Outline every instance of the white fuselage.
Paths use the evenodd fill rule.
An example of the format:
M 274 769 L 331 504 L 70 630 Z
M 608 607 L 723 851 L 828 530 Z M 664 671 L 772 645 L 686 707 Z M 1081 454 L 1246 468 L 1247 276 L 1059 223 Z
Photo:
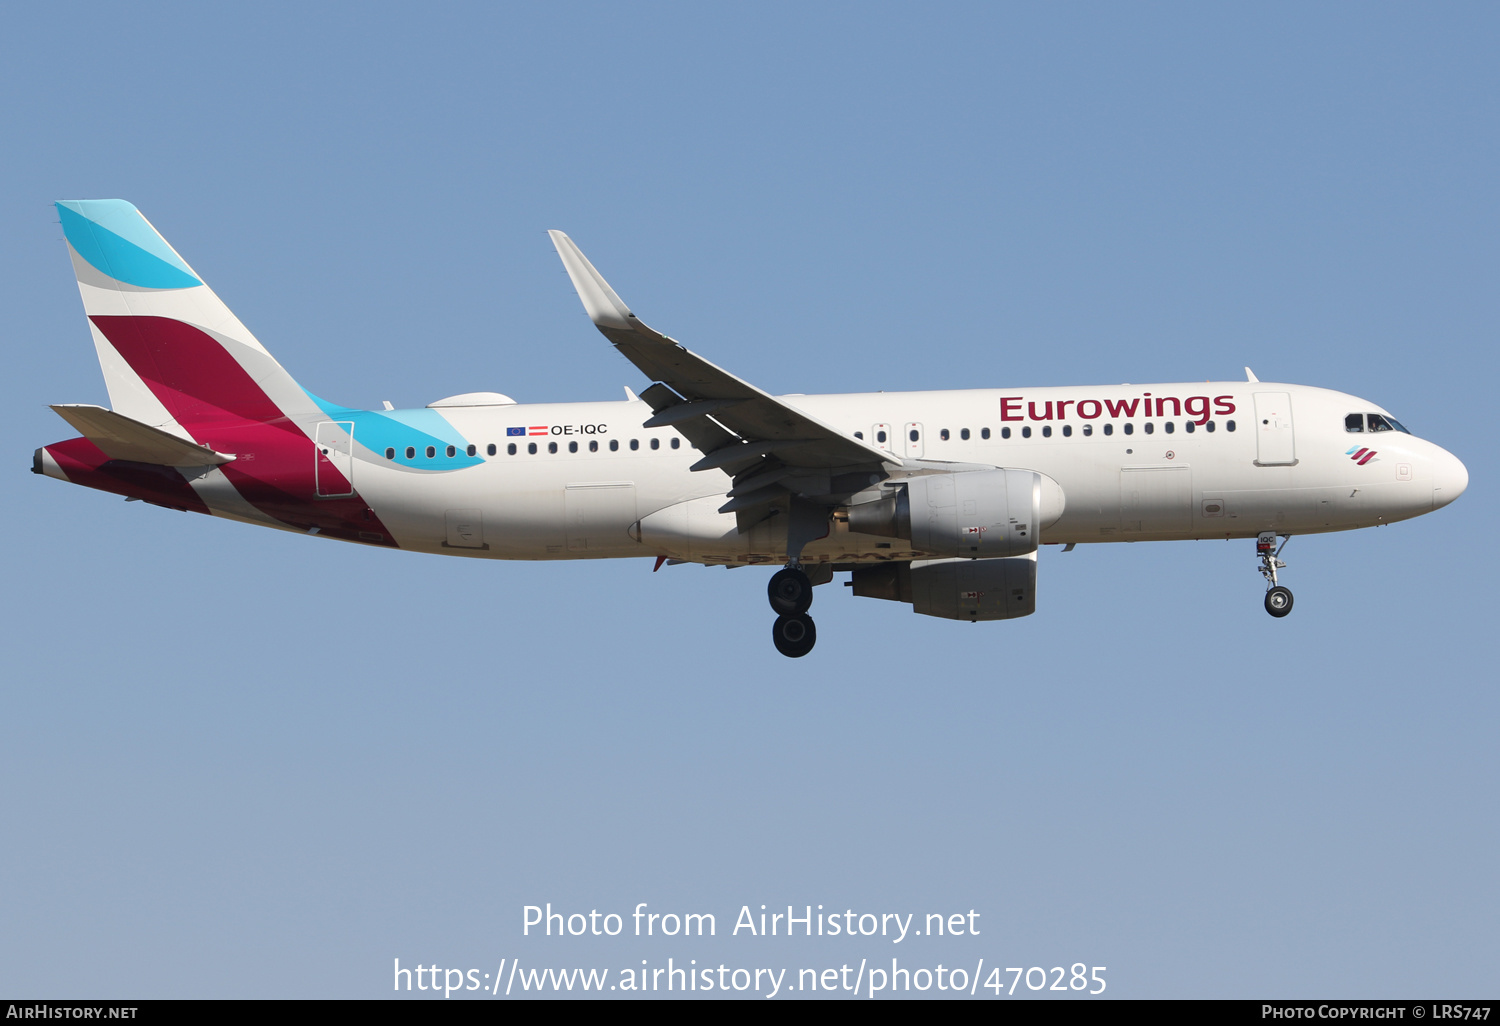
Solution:
M 782 401 L 907 460 L 1034 470 L 1058 483 L 1066 502 L 1060 517 L 1043 528 L 1043 543 L 1063 543 L 1251 537 L 1265 531 L 1291 535 L 1368 527 L 1414 517 L 1452 501 L 1468 482 L 1462 464 L 1439 446 L 1401 431 L 1349 432 L 1349 414 L 1386 413 L 1376 405 L 1345 393 L 1305 386 L 1259 382 L 1203 383 L 786 396 Z M 656 555 L 709 563 L 774 563 L 785 559 L 785 527 L 774 520 L 741 534 L 732 513 L 717 513 L 731 484 L 725 472 L 688 470 L 701 455 L 670 427 L 644 429 L 652 409 L 640 402 L 624 402 L 446 407 L 439 412 L 481 459 L 455 470 L 442 470 L 443 453 L 406 462 L 401 445 L 367 450 L 356 427 L 352 482 L 403 548 L 436 553 L 510 559 L 600 558 Z M 923 557 L 900 540 L 855 534 L 834 521 L 827 536 L 806 546 L 803 561 L 842 563 Z

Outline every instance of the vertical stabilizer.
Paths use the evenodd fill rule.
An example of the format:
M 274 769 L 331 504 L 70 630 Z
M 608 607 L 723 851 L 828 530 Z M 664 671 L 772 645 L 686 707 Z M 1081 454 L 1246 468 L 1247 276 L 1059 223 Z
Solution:
M 113 409 L 124 416 L 192 440 L 196 424 L 226 420 L 302 419 L 317 415 L 316 407 L 290 376 L 134 206 L 122 199 L 63 201 L 56 204 Z

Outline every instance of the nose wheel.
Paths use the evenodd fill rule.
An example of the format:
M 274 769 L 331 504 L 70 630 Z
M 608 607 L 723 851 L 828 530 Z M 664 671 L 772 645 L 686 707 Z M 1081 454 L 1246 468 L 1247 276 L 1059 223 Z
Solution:
M 1289 614 L 1293 606 L 1293 595 L 1289 589 L 1279 584 L 1278 571 L 1286 568 L 1287 564 L 1278 558 L 1291 536 L 1286 536 L 1278 547 L 1276 532 L 1262 532 L 1257 538 L 1257 555 L 1261 561 L 1260 571 L 1267 582 L 1268 589 L 1264 601 L 1266 611 L 1273 617 L 1280 618 Z
M 1264 602 L 1266 610 L 1271 616 L 1279 618 L 1289 614 L 1293 605 L 1293 597 L 1291 591 L 1285 587 L 1279 585 L 1272 588 L 1267 592 Z
M 789 565 L 773 575 L 768 586 L 769 603 L 778 616 L 773 626 L 773 641 L 778 652 L 790 658 L 800 658 L 811 651 L 816 641 L 816 629 L 812 618 L 806 614 L 813 600 L 813 586 L 807 575 L 797 565 Z

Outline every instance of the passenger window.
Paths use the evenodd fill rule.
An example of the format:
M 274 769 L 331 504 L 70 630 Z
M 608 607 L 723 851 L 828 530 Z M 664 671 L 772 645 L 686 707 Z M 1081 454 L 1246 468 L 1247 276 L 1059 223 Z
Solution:
M 854 437 L 858 439 L 863 440 L 864 436 L 862 431 L 854 431 Z
M 411 446 L 407 446 L 405 451 L 405 455 L 407 459 L 411 459 L 415 458 L 415 448 Z
M 1146 434 L 1154 434 L 1154 424 L 1151 422 L 1146 422 L 1144 425 L 1144 430 Z
M 1003 427 L 1001 430 L 1001 437 L 1004 439 L 1009 439 L 1012 433 L 1011 428 L 1007 427 Z
M 1194 433 L 1196 430 L 1196 422 L 1192 421 L 1185 422 L 1185 431 L 1189 433 Z
M 453 458 L 456 454 L 456 447 L 451 445 L 446 447 L 446 456 L 449 458 Z
M 476 456 L 477 452 L 477 448 L 474 444 L 469 444 L 466 449 L 467 455 L 471 457 Z
M 970 430 L 971 429 L 965 428 L 961 429 L 960 436 L 961 440 L 969 440 L 971 435 Z
M 883 430 L 878 432 L 877 433 L 877 443 L 885 443 L 887 440 L 887 433 Z
M 1236 429 L 1236 424 L 1234 420 L 1226 420 L 1226 430 L 1233 433 Z
M 1062 433 L 1064 437 L 1071 437 L 1072 433 L 1072 425 L 1064 425 L 1062 429 Z
M 676 437 L 672 437 L 670 441 L 670 447 L 675 450 L 680 448 L 680 438 Z
M 1345 428 L 1347 432 L 1363 432 L 1364 428 L 1364 415 L 1359 413 L 1354 413 L 1345 416 Z
M 629 443 L 629 448 L 633 451 L 639 450 L 639 441 L 636 439 L 631 439 Z
M 1205 425 L 1206 430 L 1211 433 L 1215 431 L 1215 421 L 1209 420 Z
M 393 447 L 388 447 L 385 451 L 385 455 L 388 460 L 394 460 L 396 451 Z
M 909 440 L 912 442 L 917 442 L 919 439 L 919 430 L 914 429 L 909 432 Z
M 1169 434 L 1174 433 L 1175 429 L 1175 423 L 1169 421 L 1164 423 L 1164 431 Z
M 1052 429 L 1050 425 L 1045 425 L 1047 426 L 1043 426 L 1042 431 L 1043 437 L 1051 437 L 1052 433 Z
M 533 442 L 528 443 L 527 449 L 529 454 L 535 455 L 538 451 L 537 443 Z
M 497 446 L 493 443 L 489 443 L 487 446 L 487 454 L 494 457 L 497 453 Z M 511 454 L 514 454 L 514 446 L 512 443 L 511 450 Z
M 1131 435 L 1134 433 L 1134 423 L 1126 422 L 1123 427 L 1124 434 Z
M 649 443 L 650 449 L 655 450 L 659 449 L 660 445 L 660 439 L 655 437 L 651 438 Z
M 571 453 L 578 453 L 578 443 L 575 441 L 570 441 L 568 447 L 568 451 Z
M 1082 432 L 1085 437 L 1091 436 L 1093 432 L 1093 426 L 1090 424 L 1084 424 L 1082 427 Z
M 940 430 L 940 440 L 945 441 L 950 440 L 950 433 L 949 429 L 945 428 Z
M 1368 423 L 1368 430 L 1372 432 L 1380 432 L 1393 430 L 1391 426 L 1383 416 L 1371 413 L 1367 415 Z
M 990 431 L 991 430 L 987 427 L 981 429 L 981 439 L 988 440 L 991 436 Z
M 1103 424 L 1103 433 L 1107 436 L 1113 434 L 1113 424 L 1109 423 Z
M 434 446 L 427 446 L 425 451 L 428 458 L 434 458 L 436 451 Z
M 517 447 L 516 443 L 509 443 L 507 447 L 507 454 L 513 456 L 517 454 Z
M 1022 427 L 1022 438 L 1027 438 L 1031 437 L 1032 431 L 1030 425 Z
M 597 452 L 599 448 L 598 440 L 591 440 L 589 443 L 589 452 Z
M 555 441 L 548 443 L 548 450 L 549 454 L 553 454 L 557 453 L 558 449 L 558 445 Z
M 617 439 L 611 439 L 609 442 L 609 448 L 611 452 L 618 451 L 619 447 L 619 443 Z

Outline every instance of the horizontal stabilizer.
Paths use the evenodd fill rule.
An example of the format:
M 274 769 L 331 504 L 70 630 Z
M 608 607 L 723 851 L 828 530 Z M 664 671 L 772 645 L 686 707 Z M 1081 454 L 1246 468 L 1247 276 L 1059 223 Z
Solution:
M 111 459 L 174 467 L 221 465 L 231 461 L 236 457 L 219 453 L 174 435 L 99 406 L 58 404 L 50 407 Z

